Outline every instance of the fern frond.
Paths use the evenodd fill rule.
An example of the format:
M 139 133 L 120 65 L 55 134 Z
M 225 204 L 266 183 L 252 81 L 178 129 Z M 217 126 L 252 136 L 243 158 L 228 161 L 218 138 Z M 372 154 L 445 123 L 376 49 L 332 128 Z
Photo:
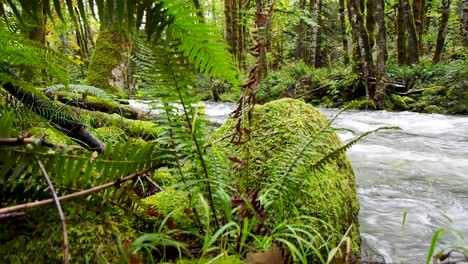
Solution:
M 228 47 L 222 37 L 217 31 L 214 25 L 209 25 L 201 22 L 200 17 L 196 15 L 196 10 L 191 9 L 191 3 L 184 1 L 165 1 L 164 6 L 167 10 L 167 14 L 174 17 L 174 21 L 168 29 L 169 35 L 180 41 L 180 45 L 176 48 L 183 53 L 196 68 L 198 70 L 213 77 L 221 78 L 226 80 L 237 88 L 237 70 L 232 56 L 228 51 Z
M 50 76 L 49 81 L 53 78 L 60 83 L 68 84 L 69 80 L 69 75 L 66 67 L 74 64 L 67 58 L 67 57 L 57 52 L 38 43 L 25 38 L 19 34 L 8 32 L 4 28 L 0 28 L 0 67 L 9 69 L 29 67 L 33 67 L 34 69 L 43 70 Z M 1 78 L 0 82 L 4 82 Z

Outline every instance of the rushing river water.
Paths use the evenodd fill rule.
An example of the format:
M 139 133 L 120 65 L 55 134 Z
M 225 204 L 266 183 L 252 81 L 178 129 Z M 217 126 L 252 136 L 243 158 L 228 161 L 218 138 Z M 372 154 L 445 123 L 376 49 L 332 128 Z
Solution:
M 465 237 L 465 246 L 468 241 L 468 116 L 452 116 L 406 112 L 366 111 L 350 111 L 342 114 L 334 123 L 334 127 L 342 127 L 351 129 L 359 133 L 368 131 L 381 126 L 399 126 L 402 130 L 394 131 L 384 131 L 373 134 L 359 142 L 348 151 L 356 176 L 361 207 L 359 218 L 361 233 L 369 259 L 384 261 L 388 263 L 425 263 L 433 234 L 440 228 L 446 228 L 445 232 L 438 241 L 438 250 L 461 242 L 449 231 L 454 230 Z M 208 119 L 221 124 L 234 108 L 235 104 L 205 102 L 205 112 Z M 339 132 L 340 137 L 346 142 L 355 136 L 350 132 Z M 331 109 L 323 109 L 324 113 L 330 117 L 338 111 Z M 407 222 L 403 225 L 404 214 Z

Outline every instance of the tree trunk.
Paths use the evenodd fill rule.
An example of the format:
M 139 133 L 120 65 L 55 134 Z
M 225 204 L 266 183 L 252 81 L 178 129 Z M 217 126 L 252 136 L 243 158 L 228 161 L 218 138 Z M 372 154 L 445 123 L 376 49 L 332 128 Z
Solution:
M 468 47 L 468 1 L 465 0 L 462 5 L 461 10 L 461 15 L 462 29 L 462 33 L 463 43 L 465 47 Z
M 397 60 L 398 64 L 402 65 L 406 65 L 408 63 L 406 39 L 406 29 L 403 16 L 402 5 L 400 2 L 398 5 L 397 12 L 396 16 L 397 16 L 396 22 L 397 42 Z
M 377 15 L 374 13 L 376 12 L 374 8 L 374 0 L 367 0 L 366 3 L 366 26 L 369 38 L 369 43 L 372 50 L 375 44 L 375 30 L 376 24 L 375 17 L 373 16 Z
M 305 48 L 306 50 L 306 44 L 305 46 L 306 40 L 306 25 L 303 18 L 301 18 L 299 24 L 299 36 L 297 49 L 296 54 L 297 52 L 297 58 L 300 59 L 304 59 L 306 55 Z M 305 10 L 306 0 L 300 0 L 300 10 L 303 11 Z
M 415 24 L 418 36 L 418 46 L 420 55 L 422 55 L 423 51 L 423 35 L 425 27 L 426 7 L 426 0 L 414 0 L 413 3 L 412 7 L 413 11 Z
M 441 7 L 442 12 L 440 20 L 438 33 L 437 37 L 436 48 L 432 63 L 434 64 L 439 63 L 443 48 L 445 44 L 446 29 L 450 13 L 451 0 L 442 0 Z
M 346 0 L 339 0 L 339 7 L 340 19 L 341 33 L 341 37 L 343 48 L 344 62 L 345 66 L 349 64 L 349 60 L 348 43 L 346 30 L 345 15 L 345 10 L 344 1 Z
M 311 28 L 310 46 L 309 51 L 310 51 L 309 64 L 315 67 L 316 62 L 317 58 L 317 44 L 318 24 L 318 18 L 319 0 L 310 0 L 310 10 L 311 20 L 315 22 L 317 24 Z
M 350 19 L 352 24 L 354 24 L 353 28 L 355 31 L 356 38 L 358 43 L 361 56 L 362 66 L 362 71 L 365 85 L 366 93 L 366 97 L 371 100 L 374 96 L 374 92 L 369 83 L 370 79 L 374 75 L 372 54 L 371 51 L 368 34 L 364 25 L 364 19 L 360 9 L 358 0 L 348 0 L 348 8 L 351 15 Z
M 419 61 L 419 49 L 418 38 L 412 10 L 408 0 L 400 0 L 400 2 L 402 6 L 403 15 L 407 29 L 408 33 L 408 40 L 409 62 L 412 64 L 417 64 Z
M 384 109 L 385 105 L 386 89 L 385 68 L 386 64 L 386 36 L 385 13 L 384 14 L 385 6 L 385 0 L 375 0 L 375 12 L 377 32 L 377 63 L 376 84 L 376 88 L 375 101 L 377 105 L 378 109 Z

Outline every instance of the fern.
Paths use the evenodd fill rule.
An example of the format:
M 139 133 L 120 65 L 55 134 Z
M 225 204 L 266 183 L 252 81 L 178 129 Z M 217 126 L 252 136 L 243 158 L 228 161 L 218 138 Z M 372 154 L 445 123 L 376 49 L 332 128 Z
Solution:
M 66 67 L 74 64 L 67 58 L 67 57 L 53 50 L 33 41 L 27 39 L 19 34 L 8 32 L 4 28 L 0 28 L 0 68 L 12 69 L 28 67 L 32 67 L 38 70 L 44 70 L 49 75 L 48 82 L 52 82 L 52 78 L 61 83 L 68 84 L 69 80 L 69 75 Z M 0 78 L 0 82 L 5 82 L 1 76 Z
M 35 195 L 30 195 L 27 199 L 38 199 L 46 188 L 45 184 L 40 188 L 42 181 L 38 180 L 42 176 L 33 162 L 35 155 L 42 162 L 49 173 L 58 191 L 63 194 L 64 190 L 75 189 L 81 189 L 88 188 L 109 182 L 123 177 L 131 173 L 147 168 L 154 168 L 163 166 L 168 157 L 156 142 L 148 142 L 143 145 L 128 142 L 124 143 L 117 143 L 114 145 L 108 144 L 104 152 L 100 157 L 97 153 L 78 151 L 70 152 L 70 149 L 56 150 L 55 151 L 38 146 L 32 147 L 1 147 L 1 165 L 2 169 L 0 173 L 1 192 L 5 195 L 2 200 L 8 198 L 8 193 L 12 192 L 16 194 L 9 197 L 18 197 L 18 190 L 24 188 L 24 192 L 39 190 Z

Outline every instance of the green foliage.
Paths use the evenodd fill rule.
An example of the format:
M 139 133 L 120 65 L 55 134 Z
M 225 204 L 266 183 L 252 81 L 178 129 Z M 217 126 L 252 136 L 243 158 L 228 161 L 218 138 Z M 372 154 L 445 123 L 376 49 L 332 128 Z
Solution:
M 40 44 L 30 40 L 19 34 L 10 32 L 1 27 L 0 28 L 0 69 L 2 69 L 0 73 L 0 83 L 11 81 L 9 77 L 3 73 L 4 69 L 29 69 L 30 72 L 33 68 L 35 73 L 43 70 L 48 73 L 48 76 L 41 74 L 41 79 L 49 83 L 53 81 L 57 81 L 61 83 L 68 84 L 69 80 L 69 75 L 66 67 L 72 65 L 71 61 L 66 57 L 59 53 L 49 48 L 45 47 Z

